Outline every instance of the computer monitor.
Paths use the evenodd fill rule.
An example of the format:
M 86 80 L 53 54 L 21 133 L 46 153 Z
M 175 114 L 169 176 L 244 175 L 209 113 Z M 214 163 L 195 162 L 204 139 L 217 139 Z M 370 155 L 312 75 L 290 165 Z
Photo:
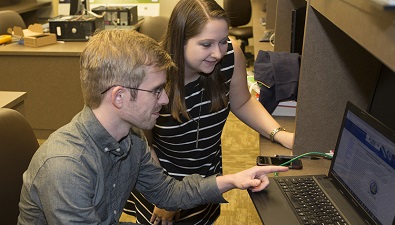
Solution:
M 293 53 L 297 53 L 302 54 L 303 45 L 304 31 L 305 25 L 306 7 L 300 7 L 302 8 L 297 8 L 292 10 L 292 17 L 291 30 L 292 28 L 291 35 L 291 43 L 290 52 Z
M 395 83 L 395 72 L 383 64 L 378 72 L 379 72 L 377 84 L 368 112 L 382 122 L 395 131 L 395 89 L 394 91 Z
M 89 0 L 70 0 L 70 15 L 82 15 L 87 13 L 85 12 L 90 10 L 89 4 Z

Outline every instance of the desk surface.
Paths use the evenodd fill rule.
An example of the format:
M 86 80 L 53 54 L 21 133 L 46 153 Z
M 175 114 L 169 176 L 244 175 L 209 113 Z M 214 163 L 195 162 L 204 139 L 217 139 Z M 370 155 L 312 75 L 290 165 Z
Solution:
M 17 43 L 13 43 L 0 46 L 0 55 L 19 55 L 28 56 L 26 55 L 33 56 L 41 55 L 50 56 L 79 56 L 83 50 L 87 42 L 63 42 L 36 48 L 31 47 L 27 47 L 23 45 Z
M 24 100 L 26 96 L 26 92 L 16 92 L 4 91 L 0 91 L 0 108 L 12 108 L 20 103 Z
M 7 44 L 3 45 L 0 45 L 0 56 L 5 55 L 38 56 L 80 56 L 81 53 L 86 45 L 87 42 L 69 42 L 59 41 L 58 43 L 45 46 L 37 47 L 38 48 L 31 47 L 27 47 L 23 45 L 16 43 Z M 144 19 L 140 19 L 137 24 L 130 26 L 130 29 L 138 29 L 141 25 Z M 118 29 L 111 26 L 107 26 L 111 28 L 105 28 L 108 29 Z

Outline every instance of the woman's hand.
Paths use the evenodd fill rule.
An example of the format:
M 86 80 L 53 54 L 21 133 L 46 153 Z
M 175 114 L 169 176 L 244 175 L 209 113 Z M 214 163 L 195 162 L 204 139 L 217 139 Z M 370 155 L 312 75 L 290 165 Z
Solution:
M 177 221 L 179 219 L 179 215 L 180 217 L 179 211 L 167 211 L 163 209 L 158 208 L 155 206 L 150 222 L 154 224 L 154 225 L 158 225 L 162 220 L 162 225 L 173 225 L 173 221 Z

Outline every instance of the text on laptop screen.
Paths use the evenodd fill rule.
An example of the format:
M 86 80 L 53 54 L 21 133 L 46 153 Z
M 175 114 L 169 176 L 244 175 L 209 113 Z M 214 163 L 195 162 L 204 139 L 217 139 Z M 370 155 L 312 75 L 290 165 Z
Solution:
M 337 156 L 333 166 L 334 175 L 372 218 L 379 224 L 392 225 L 395 217 L 395 143 L 385 137 L 353 113 L 348 111 L 346 119 L 344 122 L 343 131 L 341 135 L 337 150 Z

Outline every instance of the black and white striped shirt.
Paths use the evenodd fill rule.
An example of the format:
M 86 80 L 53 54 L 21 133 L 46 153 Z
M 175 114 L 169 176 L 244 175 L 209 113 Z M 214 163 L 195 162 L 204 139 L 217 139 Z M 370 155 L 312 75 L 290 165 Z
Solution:
M 211 100 L 206 98 L 203 94 L 204 89 L 199 85 L 199 78 L 185 86 L 185 99 L 187 111 L 192 119 L 188 120 L 183 117 L 181 123 L 171 117 L 170 113 L 163 108 L 153 130 L 153 146 L 158 157 L 161 165 L 169 175 L 180 180 L 184 177 L 193 174 L 199 174 L 204 177 L 220 173 L 222 173 L 222 163 L 221 140 L 222 131 L 230 110 L 229 105 L 215 112 L 209 112 L 211 105 Z M 220 214 L 219 204 L 210 204 L 200 206 L 191 210 L 181 211 L 181 216 L 180 223 L 174 224 L 212 224 Z M 226 95 L 229 99 L 229 88 L 234 68 L 234 51 L 231 43 L 229 40 L 227 52 L 221 62 L 221 71 L 225 75 L 226 91 Z M 145 201 L 141 199 L 141 195 L 134 192 L 131 198 L 138 198 L 132 201 L 136 202 L 137 211 L 149 220 L 150 216 L 149 212 L 150 206 L 143 205 Z M 196 147 L 197 135 L 199 129 L 198 142 L 198 147 Z M 143 220 L 141 217 L 137 216 L 139 220 Z

